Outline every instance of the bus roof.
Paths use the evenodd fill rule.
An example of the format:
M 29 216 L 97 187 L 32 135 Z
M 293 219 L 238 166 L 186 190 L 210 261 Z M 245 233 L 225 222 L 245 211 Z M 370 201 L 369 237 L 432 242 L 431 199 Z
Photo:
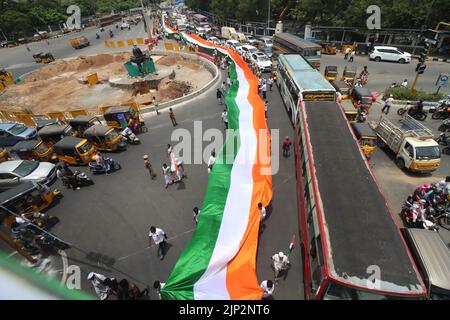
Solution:
M 293 77 L 295 81 L 299 86 L 301 88 L 305 91 L 330 91 L 335 92 L 336 90 L 320 73 L 319 71 L 314 69 L 315 70 L 311 70 L 295 71 L 294 73 L 294 77 Z
M 385 292 L 394 295 L 426 295 L 425 289 L 399 231 L 387 206 L 386 201 L 365 162 L 358 145 L 353 137 L 340 108 L 335 102 L 305 102 L 305 110 L 307 118 L 319 198 L 317 202 L 320 208 L 318 212 L 323 224 L 323 237 L 326 247 L 325 256 L 328 266 L 329 277 L 339 282 L 373 291 Z M 370 267 L 375 267 L 380 269 L 379 289 L 375 290 L 369 286 L 372 273 Z
M 319 50 L 322 48 L 321 45 L 308 41 L 290 33 L 276 33 L 274 36 L 274 40 L 279 39 L 292 45 L 293 46 L 303 49 L 317 48 Z
M 279 57 L 279 61 L 289 68 L 293 71 L 304 70 L 312 70 L 313 68 L 307 60 L 306 60 L 298 54 L 281 54 Z

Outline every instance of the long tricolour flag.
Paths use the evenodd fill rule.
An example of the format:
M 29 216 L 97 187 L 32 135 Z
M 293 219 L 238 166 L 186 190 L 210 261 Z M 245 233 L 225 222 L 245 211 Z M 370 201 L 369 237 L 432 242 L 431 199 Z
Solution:
M 262 162 L 258 154 L 269 154 L 270 143 L 264 112 L 264 103 L 258 95 L 258 81 L 241 57 L 231 50 L 208 42 L 197 36 L 184 33 L 178 33 L 185 40 L 205 50 L 216 50 L 231 59 L 230 74 L 233 83 L 226 96 L 229 129 L 237 129 L 237 134 L 228 133 L 224 146 L 218 153 L 215 165 L 208 179 L 208 184 L 197 227 L 190 241 L 178 260 L 161 293 L 163 299 L 229 300 L 250 299 L 261 299 L 263 293 L 256 278 L 256 257 L 260 219 L 260 215 L 257 204 L 261 202 L 265 207 L 272 199 L 272 179 L 270 173 L 270 161 Z M 164 29 L 172 32 L 176 32 L 164 24 Z

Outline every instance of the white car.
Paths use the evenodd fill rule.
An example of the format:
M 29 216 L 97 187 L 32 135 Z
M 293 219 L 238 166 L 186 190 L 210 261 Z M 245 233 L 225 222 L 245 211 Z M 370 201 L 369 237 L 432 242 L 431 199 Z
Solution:
M 411 62 L 411 54 L 403 51 L 395 47 L 381 46 L 375 46 L 372 52 L 370 52 L 369 57 L 370 60 L 374 60 L 378 62 L 383 61 L 388 61 L 397 62 L 402 64 Z
M 273 42 L 272 39 L 265 37 L 261 38 L 260 37 L 259 42 L 264 46 L 262 47 L 266 47 L 271 48 L 273 46 Z
M 225 43 L 226 46 L 230 48 L 234 49 L 239 46 L 241 46 L 241 43 L 239 41 L 233 40 L 227 40 Z
M 24 182 L 31 181 L 43 184 L 47 184 L 53 181 L 56 177 L 56 171 L 55 164 L 44 162 L 24 160 L 13 160 L 0 163 L 0 189 L 10 189 Z
M 256 47 L 249 45 L 243 45 L 242 47 L 242 51 L 244 55 L 244 57 L 248 60 L 250 60 L 251 55 L 259 51 L 258 50 Z
M 258 41 L 256 38 L 255 39 L 253 35 L 245 35 L 246 41 L 251 45 L 255 45 L 259 42 Z
M 251 63 L 257 66 L 261 72 L 271 72 L 272 70 L 272 62 L 265 54 L 257 52 L 252 54 L 250 59 Z
M 128 29 L 130 26 L 130 24 L 126 22 L 125 22 L 123 23 L 122 23 L 120 28 L 123 30 L 124 29 Z
M 214 37 L 209 37 L 207 40 L 207 41 L 215 44 L 218 45 L 220 44 L 220 40 L 216 37 L 212 36 Z

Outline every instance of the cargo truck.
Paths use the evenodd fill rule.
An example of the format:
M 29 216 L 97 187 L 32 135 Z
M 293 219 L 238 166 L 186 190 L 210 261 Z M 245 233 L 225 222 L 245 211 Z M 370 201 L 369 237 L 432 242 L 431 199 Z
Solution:
M 439 167 L 441 159 L 441 152 L 438 144 L 434 139 L 432 132 L 423 125 L 408 115 L 400 120 L 400 124 L 398 127 L 382 115 L 378 122 L 371 122 L 370 125 L 378 137 L 382 147 L 387 147 L 395 153 L 396 164 L 399 168 L 422 173 L 426 173 L 434 171 Z

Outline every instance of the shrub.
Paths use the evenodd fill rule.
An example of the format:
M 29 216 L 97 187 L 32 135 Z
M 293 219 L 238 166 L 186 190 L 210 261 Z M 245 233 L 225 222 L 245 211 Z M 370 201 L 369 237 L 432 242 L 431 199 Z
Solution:
M 416 92 L 412 92 L 410 88 L 404 88 L 399 87 L 395 88 L 387 88 L 384 93 L 386 95 L 392 94 L 395 100 L 409 100 L 416 101 L 420 100 L 429 101 L 438 101 L 444 98 L 444 94 L 440 93 L 436 94 L 437 93 L 428 93 L 424 91 L 418 90 Z

